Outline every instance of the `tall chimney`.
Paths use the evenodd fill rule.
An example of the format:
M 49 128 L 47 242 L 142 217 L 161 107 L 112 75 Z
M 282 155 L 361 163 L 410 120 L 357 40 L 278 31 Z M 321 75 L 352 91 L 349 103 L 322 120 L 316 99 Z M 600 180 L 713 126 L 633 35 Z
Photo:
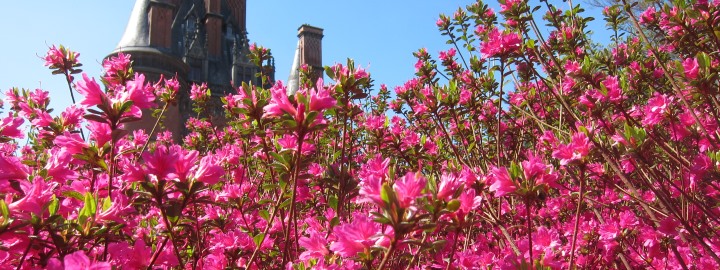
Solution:
M 170 48 L 171 44 L 171 26 L 174 15 L 175 4 L 159 1 L 149 1 L 149 8 L 148 20 L 149 26 L 149 41 L 151 46 L 162 48 Z
M 222 46 L 221 42 L 222 36 L 222 22 L 223 18 L 221 14 L 221 5 L 220 0 L 205 0 L 207 14 L 206 15 L 205 21 L 207 37 L 207 44 L 209 55 L 214 56 L 220 56 Z
M 322 50 L 323 29 L 305 24 L 299 27 L 298 32 L 299 43 L 298 46 L 300 50 L 300 65 L 306 64 L 313 70 L 314 80 L 323 77 Z
M 246 31 L 246 0 L 227 0 L 232 16 L 237 24 L 238 28 L 242 31 Z

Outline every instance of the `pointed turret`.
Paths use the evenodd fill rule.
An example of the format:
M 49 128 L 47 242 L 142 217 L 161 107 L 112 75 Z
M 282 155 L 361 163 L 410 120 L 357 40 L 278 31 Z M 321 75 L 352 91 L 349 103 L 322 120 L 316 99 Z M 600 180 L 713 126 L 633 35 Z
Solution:
M 148 31 L 148 21 L 147 10 L 150 0 L 137 0 L 134 6 L 124 33 L 119 43 L 118 43 L 116 51 L 123 48 L 136 47 L 147 47 L 149 43 L 147 42 Z
M 296 93 L 299 88 L 300 78 L 299 79 L 301 64 L 300 65 L 301 58 L 301 43 L 299 40 L 294 56 L 290 73 L 288 80 L 287 87 L 287 94 L 290 95 Z

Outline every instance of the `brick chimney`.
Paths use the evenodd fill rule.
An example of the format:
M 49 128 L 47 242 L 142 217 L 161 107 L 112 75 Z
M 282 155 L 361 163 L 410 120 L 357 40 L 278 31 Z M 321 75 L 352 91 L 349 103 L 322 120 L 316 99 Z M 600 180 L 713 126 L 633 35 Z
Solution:
M 162 48 L 169 48 L 171 45 L 172 36 L 171 38 L 171 26 L 174 15 L 174 10 L 175 8 L 174 1 L 150 1 L 149 4 L 148 18 L 149 30 L 149 42 L 151 46 Z
M 299 43 L 298 45 L 299 49 L 300 65 L 306 64 L 314 70 L 314 76 L 313 80 L 323 77 L 322 50 L 323 29 L 305 24 L 299 27 L 298 32 Z
M 246 0 L 228 0 L 228 5 L 231 12 L 232 16 L 240 29 L 245 30 L 246 28 Z
M 205 20 L 206 29 L 207 37 L 207 44 L 208 52 L 210 56 L 220 56 L 221 52 L 222 40 L 222 23 L 221 7 L 220 0 L 205 0 L 206 10 L 207 12 Z

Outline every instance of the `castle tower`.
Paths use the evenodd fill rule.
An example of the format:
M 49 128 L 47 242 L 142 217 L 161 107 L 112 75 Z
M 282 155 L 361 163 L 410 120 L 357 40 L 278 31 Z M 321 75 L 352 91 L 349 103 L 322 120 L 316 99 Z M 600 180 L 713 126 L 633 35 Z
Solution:
M 322 61 L 322 46 L 323 30 L 324 29 L 305 24 L 298 28 L 298 43 L 292 67 L 288 81 L 288 93 L 291 94 L 296 92 L 299 87 L 299 72 L 298 70 L 301 66 L 306 65 L 313 71 L 312 78 L 313 81 L 323 77 L 324 71 Z
M 176 76 L 181 85 L 178 105 L 170 107 L 166 113 L 165 127 L 174 133 L 177 142 L 184 133 L 184 123 L 192 115 L 191 103 L 189 96 L 190 85 L 194 83 L 206 83 L 212 91 L 213 99 L 216 103 L 216 114 L 223 115 L 219 100 L 242 82 L 254 82 L 257 69 L 249 60 L 249 43 L 246 30 L 246 0 L 136 0 L 126 30 L 117 47 L 108 57 L 123 53 L 131 55 L 134 70 L 144 74 L 149 81 L 157 81 L 162 74 L 166 78 Z M 154 122 L 149 112 L 144 112 L 143 119 L 128 126 L 129 129 L 145 128 L 148 133 Z

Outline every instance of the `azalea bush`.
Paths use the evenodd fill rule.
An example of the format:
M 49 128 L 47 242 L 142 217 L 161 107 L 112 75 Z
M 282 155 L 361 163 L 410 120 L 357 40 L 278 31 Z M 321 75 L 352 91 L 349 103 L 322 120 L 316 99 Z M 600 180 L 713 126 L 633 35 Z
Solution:
M 13 88 L 5 92 L 0 138 L 0 269 L 121 269 L 553 269 L 584 268 L 661 269 L 720 269 L 720 116 L 720 54 L 720 1 L 699 1 L 652 4 L 642 13 L 633 13 L 633 3 L 622 2 L 604 9 L 606 26 L 614 35 L 606 46 L 592 41 L 583 9 L 571 3 L 567 10 L 544 1 L 537 8 L 523 1 L 506 0 L 496 12 L 480 1 L 436 21 L 440 32 L 448 38 L 448 49 L 433 57 L 424 49 L 417 51 L 416 77 L 391 90 L 383 84 L 376 88 L 368 72 L 350 61 L 325 68 L 326 79 L 313 80 L 306 66 L 298 92 L 290 93 L 282 82 L 271 83 L 267 73 L 258 73 L 260 85 L 244 84 L 223 99 L 224 124 L 211 123 L 213 93 L 203 84 L 188 89 L 196 107 L 182 142 L 174 142 L 172 134 L 162 129 L 163 112 L 178 101 L 180 85 L 174 77 L 151 82 L 132 70 L 132 58 L 123 54 L 104 60 L 104 76 L 94 79 L 80 71 L 79 53 L 53 45 L 45 58 L 47 67 L 66 80 L 71 91 L 81 95 L 78 103 L 53 116 L 49 105 L 51 92 Z M 125 126 L 153 112 L 158 119 L 152 131 L 131 130 Z M 259 67 L 270 58 L 267 48 L 252 46 L 252 59 Z

